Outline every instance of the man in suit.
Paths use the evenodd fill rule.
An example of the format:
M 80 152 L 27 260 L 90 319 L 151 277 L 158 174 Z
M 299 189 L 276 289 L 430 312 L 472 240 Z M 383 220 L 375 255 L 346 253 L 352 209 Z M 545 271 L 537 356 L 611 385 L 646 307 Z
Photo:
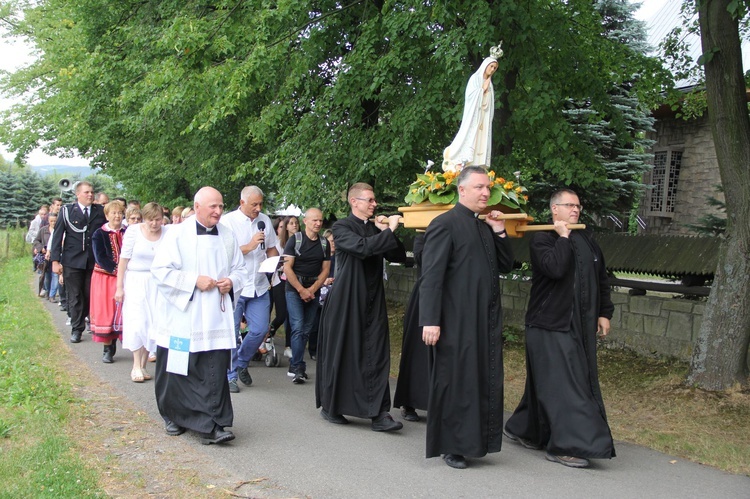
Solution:
M 85 319 L 89 312 L 89 294 L 91 278 L 95 262 L 91 241 L 92 234 L 106 222 L 103 206 L 93 204 L 94 198 L 93 186 L 86 181 L 76 184 L 76 202 L 63 206 L 55 229 L 53 233 L 50 251 L 53 273 L 63 275 L 68 301 L 68 310 L 71 321 L 71 343 L 79 343 L 85 326 Z

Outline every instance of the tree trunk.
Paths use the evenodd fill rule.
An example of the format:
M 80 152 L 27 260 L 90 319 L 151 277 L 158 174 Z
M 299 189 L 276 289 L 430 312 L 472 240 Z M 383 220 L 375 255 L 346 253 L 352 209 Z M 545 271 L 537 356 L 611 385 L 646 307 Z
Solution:
M 513 137 L 506 131 L 510 129 L 508 125 L 512 117 L 512 112 L 509 101 L 509 96 L 512 91 L 515 90 L 519 74 L 518 68 L 514 66 L 507 71 L 503 76 L 503 87 L 499 96 L 500 107 L 496 111 L 496 118 L 493 124 L 493 134 L 496 138 L 493 144 L 493 151 L 497 151 L 496 155 L 501 156 L 510 156 L 513 149 Z
M 708 111 L 726 203 L 728 220 L 725 238 L 721 248 L 713 285 L 699 335 L 694 348 L 688 382 L 708 390 L 724 390 L 737 383 L 748 383 L 748 370 L 747 357 L 750 338 L 750 122 L 748 115 L 746 89 L 743 76 L 738 22 L 727 9 L 731 0 L 699 0 L 698 9 L 705 71 Z

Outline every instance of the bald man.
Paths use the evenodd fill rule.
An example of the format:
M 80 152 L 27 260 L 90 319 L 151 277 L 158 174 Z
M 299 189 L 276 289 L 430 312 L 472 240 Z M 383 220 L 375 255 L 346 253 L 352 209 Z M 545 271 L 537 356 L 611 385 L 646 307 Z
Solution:
M 292 356 L 288 373 L 294 384 L 303 384 L 307 378 L 304 354 L 307 342 L 317 316 L 321 288 L 330 273 L 330 248 L 326 239 L 320 236 L 319 232 L 322 227 L 323 217 L 321 210 L 313 207 L 306 211 L 303 219 L 305 230 L 294 234 L 288 241 L 284 249 L 284 270 L 287 280 L 285 293 L 286 297 L 287 311 L 291 328 L 291 340 Z
M 233 306 L 229 291 L 233 289 L 236 297 L 249 278 L 241 250 L 231 230 L 218 224 L 224 208 L 222 193 L 211 187 L 202 187 L 194 197 L 195 220 L 172 226 L 156 251 L 151 270 L 159 290 L 155 311 L 155 339 L 158 346 L 155 378 L 157 406 L 165 422 L 167 435 L 176 436 L 189 429 L 198 433 L 203 444 L 218 444 L 234 439 L 234 434 L 224 428 L 233 424 L 233 413 L 226 373 L 231 361 L 231 352 L 235 345 Z

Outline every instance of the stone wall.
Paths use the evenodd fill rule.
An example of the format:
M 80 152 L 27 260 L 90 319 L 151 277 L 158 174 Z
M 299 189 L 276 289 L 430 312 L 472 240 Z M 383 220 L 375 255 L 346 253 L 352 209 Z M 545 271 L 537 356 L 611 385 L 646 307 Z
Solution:
M 665 117 L 657 119 L 654 132 L 649 133 L 649 138 L 656 141 L 651 151 L 671 149 L 682 150 L 682 161 L 677 188 L 674 212 L 671 217 L 663 216 L 652 216 L 647 210 L 647 194 L 641 204 L 640 214 L 646 221 L 645 232 L 649 234 L 680 235 L 695 235 L 694 231 L 685 226 L 698 224 L 700 218 L 707 213 L 722 215 L 717 209 L 708 205 L 706 201 L 706 197 L 714 197 L 723 201 L 723 194 L 716 191 L 715 187 L 721 183 L 713 139 L 707 115 L 696 119 L 685 120 L 681 118 Z M 645 183 L 650 183 L 650 177 L 646 174 Z
M 704 302 L 669 298 L 655 295 L 629 296 L 627 290 L 614 292 L 611 297 L 616 308 L 612 320 L 612 330 L 607 340 L 611 345 L 625 347 L 646 355 L 664 355 L 678 358 L 686 361 L 690 359 L 694 342 L 700 329 L 704 310 Z M 516 276 L 501 280 L 504 318 L 505 324 L 523 327 L 531 283 Z M 390 265 L 387 269 L 388 278 L 385 282 L 387 300 L 406 304 L 415 282 L 416 269 Z

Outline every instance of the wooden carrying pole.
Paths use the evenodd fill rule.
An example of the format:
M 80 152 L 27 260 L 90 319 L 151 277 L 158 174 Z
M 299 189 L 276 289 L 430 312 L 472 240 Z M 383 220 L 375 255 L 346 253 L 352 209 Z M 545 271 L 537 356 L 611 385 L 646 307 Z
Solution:
M 543 224 L 541 225 L 523 225 L 516 227 L 516 232 L 523 232 L 546 231 L 555 231 L 555 226 L 551 224 Z M 567 228 L 570 230 L 578 230 L 587 228 L 585 224 L 567 224 Z

